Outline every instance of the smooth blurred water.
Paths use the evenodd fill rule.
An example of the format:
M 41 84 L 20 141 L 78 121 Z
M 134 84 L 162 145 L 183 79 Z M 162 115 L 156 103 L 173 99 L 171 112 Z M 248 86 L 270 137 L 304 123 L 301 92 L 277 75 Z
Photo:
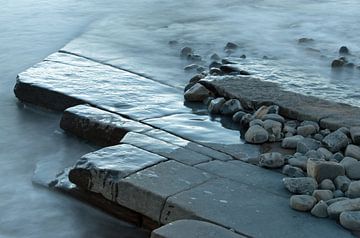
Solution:
M 97 149 L 74 138 L 66 136 L 58 129 L 60 114 L 25 106 L 17 102 L 12 90 L 18 73 L 24 70 L 60 48 L 70 40 L 80 34 L 89 23 L 106 13 L 106 6 L 101 9 L 95 8 L 96 4 L 101 5 L 101 2 L 89 1 L 54 1 L 0 0 L 0 107 L 1 111 L 0 122 L 0 237 L 29 238 L 68 237 L 145 237 L 144 233 L 132 226 L 107 215 L 98 210 L 67 197 L 50 191 L 32 183 L 33 173 L 37 171 L 37 179 L 47 180 L 62 169 L 73 164 L 81 155 Z

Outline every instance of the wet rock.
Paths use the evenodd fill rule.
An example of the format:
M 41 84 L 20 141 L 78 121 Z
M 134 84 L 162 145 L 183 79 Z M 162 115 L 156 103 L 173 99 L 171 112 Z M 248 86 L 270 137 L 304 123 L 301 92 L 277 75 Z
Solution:
M 307 163 L 307 172 L 308 176 L 310 176 L 314 178 L 319 182 L 320 182 L 325 179 L 329 179 L 334 180 L 337 176 L 341 176 L 345 174 L 345 170 L 343 166 L 340 164 L 334 162 L 328 161 L 319 160 L 310 158 Z
M 288 176 L 291 177 L 305 177 L 305 174 L 302 169 L 299 168 L 294 166 L 289 165 L 285 165 L 282 170 L 282 172 L 283 174 Z
M 333 194 L 334 194 L 334 198 L 344 197 L 346 195 L 340 190 L 335 190 Z
M 199 73 L 202 73 L 206 71 L 204 67 L 200 66 L 195 70 Z
M 187 59 L 193 61 L 201 61 L 202 59 L 203 58 L 199 55 L 195 54 L 191 54 L 187 56 Z
M 253 119 L 255 120 L 252 120 L 249 124 L 250 127 L 256 125 L 260 125 L 258 126 L 264 127 L 264 122 L 262 120 L 258 119 Z
M 268 153 L 262 154 L 260 156 L 259 165 L 263 167 L 272 168 L 278 168 L 283 166 L 284 164 L 284 159 L 283 155 L 277 152 L 270 152 L 272 153 Z
M 246 114 L 241 118 L 240 123 L 243 128 L 247 128 L 249 127 L 249 123 L 255 118 L 250 114 L 248 113 Z
M 210 75 L 222 75 L 222 71 L 220 69 L 216 68 L 212 67 L 214 68 L 210 68 L 210 72 L 209 70 Z
M 208 110 L 210 113 L 217 114 L 219 113 L 221 108 L 226 101 L 223 97 L 218 97 L 220 98 L 213 99 L 210 103 L 208 107 Z
M 224 50 L 235 50 L 239 47 L 238 46 L 237 44 L 232 42 L 228 42 L 225 47 Z
M 349 185 L 348 189 L 345 194 L 346 194 L 347 197 L 352 198 L 359 198 L 360 196 L 360 181 L 352 181 Z
M 360 161 L 357 160 L 350 157 L 346 157 L 339 163 L 342 164 L 344 166 L 345 170 L 345 172 L 348 178 L 357 180 L 360 179 Z
M 324 179 L 319 185 L 319 188 L 322 190 L 326 190 L 335 191 L 335 189 L 336 189 L 334 184 L 332 180 L 328 179 Z
M 346 55 L 350 54 L 350 53 L 349 49 L 345 46 L 341 46 L 339 50 L 339 54 L 342 55 Z
M 316 217 L 323 218 L 329 217 L 328 216 L 327 210 L 328 206 L 327 203 L 323 201 L 319 201 L 311 210 L 311 214 Z
M 246 59 L 246 55 L 244 54 L 243 53 L 240 57 L 240 58 L 245 59 Z
M 208 106 L 213 99 L 215 99 L 215 98 L 211 96 L 206 98 L 201 102 L 205 105 Z
M 349 144 L 346 148 L 345 152 L 345 156 L 354 158 L 358 160 L 360 160 L 360 147 L 352 144 Z
M 330 204 L 327 210 L 330 218 L 338 219 L 341 213 L 347 211 L 356 211 L 360 210 L 360 198 L 355 198 L 357 199 L 347 199 Z
M 299 44 L 312 43 L 314 42 L 314 39 L 310 38 L 303 37 L 303 38 L 298 39 L 298 42 Z
M 317 150 L 320 146 L 320 142 L 311 138 L 305 138 L 298 141 L 296 151 L 300 153 L 304 154 L 310 150 Z
M 188 65 L 184 67 L 184 71 L 196 71 L 199 67 L 199 65 L 195 64 L 192 64 Z
M 360 127 L 351 127 L 350 130 L 351 137 L 353 144 L 360 145 Z
M 211 60 L 216 61 L 218 61 L 222 58 L 217 54 L 215 53 L 211 55 L 210 58 Z
M 205 99 L 209 97 L 213 96 L 213 93 L 207 89 L 207 88 L 202 85 L 198 83 L 196 83 L 196 84 L 186 91 L 184 95 L 184 99 L 187 101 L 192 102 L 201 102 Z
M 251 75 L 251 73 L 245 70 L 240 70 L 239 74 L 242 75 Z
M 279 109 L 280 109 L 278 105 L 273 105 L 269 106 L 268 110 L 268 114 L 279 114 Z M 281 121 L 283 117 L 277 117 L 277 120 L 281 122 L 280 119 Z M 283 121 L 282 123 L 284 123 Z
M 347 146 L 349 142 L 348 138 L 344 133 L 339 130 L 335 130 L 337 131 L 331 133 L 328 135 L 323 139 L 323 143 L 327 148 L 330 151 L 334 153 L 339 151 Z
M 317 149 L 317 153 L 326 160 L 330 160 L 333 155 L 330 151 L 325 148 L 321 147 Z
M 347 212 L 342 212 L 340 215 L 340 224 L 347 229 L 356 231 L 360 231 L 360 211 L 345 211 Z
M 235 122 L 240 122 L 242 118 L 246 113 L 247 115 L 247 113 L 243 111 L 239 111 L 237 112 L 233 115 L 232 120 Z
M 307 162 L 308 158 L 305 156 L 295 156 L 297 157 L 293 157 L 288 160 L 288 163 L 293 166 L 298 167 L 305 171 L 306 171 L 307 167 Z
M 239 100 L 235 99 L 231 99 L 227 101 L 221 106 L 220 113 L 224 115 L 232 115 L 237 112 L 241 110 L 243 110 L 243 108 Z
M 209 64 L 209 69 L 215 68 L 219 69 L 222 65 L 222 64 L 216 61 L 214 61 Z
M 313 208 L 316 203 L 316 199 L 313 197 L 309 195 L 292 195 L 290 199 L 290 207 L 298 211 L 309 211 Z
M 329 200 L 333 198 L 333 192 L 329 190 L 314 190 L 313 194 L 311 195 L 317 199 L 317 201 L 325 201 Z
M 316 133 L 316 128 L 312 125 L 305 125 L 297 127 L 297 134 L 305 137 L 309 136 Z
M 245 134 L 245 139 L 248 143 L 259 144 L 263 143 L 267 141 L 269 136 L 267 131 L 262 127 L 257 125 L 250 127 Z
M 340 190 L 345 193 L 348 189 L 349 185 L 350 185 L 351 181 L 347 176 L 339 176 L 334 179 L 334 183 L 337 189 Z
M 269 134 L 269 136 L 272 135 L 274 136 L 274 141 L 279 141 L 281 138 L 282 124 L 280 122 L 272 120 L 265 120 L 264 123 L 264 128 Z
M 221 65 L 223 66 L 220 66 L 220 70 L 221 70 L 223 74 L 231 74 L 233 75 L 240 74 L 240 71 L 242 71 L 238 68 L 234 66 L 225 65 Z
M 337 59 L 336 59 L 332 61 L 331 66 L 333 68 L 340 68 L 344 66 L 345 62 L 341 60 Z
M 231 61 L 227 59 L 223 59 L 222 58 L 221 63 L 225 65 L 226 64 L 236 64 L 236 62 Z
M 318 185 L 318 184 L 315 179 L 308 177 L 301 177 L 297 178 L 283 178 L 283 182 L 286 189 L 287 188 L 289 192 L 297 194 L 312 194 L 315 189 L 317 189 Z
M 193 53 L 193 52 L 192 48 L 188 47 L 185 47 L 181 49 L 180 56 L 183 57 L 187 57 Z
M 261 119 L 264 115 L 268 114 L 269 110 L 269 107 L 267 106 L 262 106 L 256 110 L 254 114 L 253 113 L 254 118 L 259 119 Z
M 341 152 L 338 152 L 334 154 L 333 155 L 330 159 L 335 160 L 339 162 L 343 160 L 344 156 Z
M 189 81 L 189 83 L 194 83 L 194 84 L 199 82 L 199 81 L 205 77 L 205 75 L 201 74 L 196 74 L 196 75 L 192 77 Z
M 285 119 L 281 116 L 277 114 L 273 113 L 268 113 L 270 114 L 266 114 L 260 118 L 264 121 L 267 120 L 271 120 L 279 122 L 283 124 L 285 121 Z M 270 112 L 270 109 L 269 110 Z
M 174 46 L 178 44 L 179 42 L 176 40 L 171 40 L 167 43 L 171 46 Z

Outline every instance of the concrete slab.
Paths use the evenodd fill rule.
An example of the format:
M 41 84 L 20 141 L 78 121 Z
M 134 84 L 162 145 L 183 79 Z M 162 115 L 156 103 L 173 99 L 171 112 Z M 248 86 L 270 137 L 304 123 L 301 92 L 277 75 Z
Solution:
M 160 221 L 160 216 L 166 200 L 169 196 L 173 195 L 196 186 L 209 180 L 212 176 L 209 174 L 196 168 L 182 164 L 172 160 L 170 161 L 164 162 L 140 171 L 119 181 L 116 191 L 116 202 L 121 205 L 144 215 L 155 221 Z
M 230 98 L 238 98 L 247 109 L 255 109 L 262 105 L 277 104 L 280 108 L 280 114 L 291 119 L 296 119 L 301 121 L 306 120 L 318 121 L 322 127 L 326 127 L 333 130 L 344 126 L 348 127 L 360 125 L 360 108 L 344 104 L 329 101 L 311 96 L 307 96 L 296 93 L 283 90 L 278 84 L 261 80 L 253 77 L 244 76 L 228 77 L 219 77 L 209 76 L 200 82 L 210 89 L 214 90 L 218 95 Z
M 149 136 L 137 133 L 129 132 L 121 141 L 121 143 L 129 144 L 145 150 L 162 156 L 188 165 L 195 165 L 200 163 L 207 162 L 212 160 L 212 158 L 202 154 L 187 149 L 183 147 L 178 146 L 153 138 Z
M 261 147 L 257 145 L 251 144 L 234 144 L 226 145 L 228 144 L 207 143 L 203 143 L 206 145 L 214 149 L 230 155 L 235 159 L 251 163 L 254 161 L 256 162 L 258 157 L 260 154 Z
M 155 129 L 148 131 L 144 132 L 144 134 L 148 135 L 154 138 L 179 146 L 181 146 L 187 149 L 191 150 L 218 160 L 225 161 L 234 159 L 231 156 L 213 149 L 209 147 L 206 147 L 202 145 L 179 137 L 162 130 L 156 129 Z
M 20 100 L 53 109 L 58 110 L 65 110 L 66 108 L 80 104 L 88 103 L 102 109 L 124 115 L 130 118 L 138 120 L 178 113 L 190 112 L 191 111 L 183 106 L 183 98 L 181 90 L 173 88 L 138 75 L 106 65 L 102 64 L 69 54 L 55 53 L 49 59 L 37 64 L 18 75 L 17 83 L 14 90 L 16 95 Z
M 239 238 L 244 237 L 220 226 L 207 222 L 196 220 L 179 220 L 174 222 L 173 222 L 163 226 L 155 230 L 151 234 L 151 238 Z
M 72 183 L 83 189 L 102 194 L 106 198 L 113 201 L 115 198 L 115 184 L 121 179 L 137 171 L 153 165 L 168 159 L 163 157 L 138 148 L 133 146 L 124 144 L 125 145 L 118 145 L 104 148 L 100 150 L 84 155 L 69 172 L 69 178 Z
M 75 135 L 100 145 L 104 145 L 106 146 L 118 144 L 121 139 L 130 131 L 139 132 L 144 132 L 152 129 L 150 126 L 125 118 L 117 114 L 108 112 L 88 105 L 79 105 L 66 109 L 64 112 L 59 126 L 66 131 L 70 132 Z
M 213 161 L 197 165 L 196 167 L 212 174 L 248 185 L 257 189 L 272 193 L 282 197 L 287 198 L 290 196 L 289 192 L 285 189 L 281 181 L 284 176 L 285 175 L 250 164 L 240 161 L 234 160 L 227 162 L 217 161 Z
M 247 185 L 221 178 L 211 180 L 194 188 L 172 196 L 168 199 L 162 213 L 161 220 L 164 224 L 181 219 L 203 219 L 225 227 L 234 229 L 237 232 L 253 237 L 265 237 L 269 238 L 276 237 L 331 237 L 335 238 L 340 237 L 352 237 L 350 233 L 334 222 L 328 219 L 317 219 L 306 213 L 296 212 L 290 208 L 288 199 Z
M 232 130 L 226 129 L 222 126 L 220 122 L 216 121 L 211 121 L 208 115 L 201 115 L 189 114 L 178 114 L 157 118 L 149 119 L 144 121 L 144 122 L 153 126 L 180 136 L 188 140 L 200 143 L 230 144 L 241 144 L 245 143 L 240 139 L 240 132 L 237 130 Z

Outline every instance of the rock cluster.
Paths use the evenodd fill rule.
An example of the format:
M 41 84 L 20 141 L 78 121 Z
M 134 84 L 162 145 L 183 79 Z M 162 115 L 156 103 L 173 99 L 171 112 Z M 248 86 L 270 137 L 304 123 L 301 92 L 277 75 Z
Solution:
M 356 66 L 354 63 L 349 61 L 349 56 L 351 56 L 350 50 L 345 46 L 341 46 L 339 50 L 339 58 L 336 59 L 332 61 L 331 66 L 334 69 L 345 69 L 343 68 L 353 69 L 355 68 L 360 69 L 360 66 Z

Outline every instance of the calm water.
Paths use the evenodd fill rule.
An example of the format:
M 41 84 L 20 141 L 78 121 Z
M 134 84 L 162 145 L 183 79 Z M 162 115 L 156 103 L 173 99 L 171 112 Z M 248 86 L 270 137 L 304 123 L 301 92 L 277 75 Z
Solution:
M 169 39 L 192 46 L 203 56 L 207 57 L 214 52 L 220 52 L 227 41 L 237 42 L 241 47 L 236 56 L 247 54 L 247 59 L 239 62 L 244 68 L 265 79 L 279 82 L 287 89 L 360 106 L 359 70 L 334 73 L 329 66 L 332 59 L 338 57 L 337 51 L 340 46 L 347 45 L 352 52 L 351 61 L 360 65 L 360 2 L 356 0 L 337 1 L 333 0 L 296 0 L 292 1 L 276 0 L 242 1 L 233 0 L 191 1 L 149 0 L 129 1 L 91 0 L 87 1 L 55 0 L 28 1 L 24 0 L 0 0 L 0 98 L 0 181 L 0 237 L 141 237 L 141 232 L 90 207 L 37 186 L 31 183 L 36 170 L 35 181 L 45 181 L 53 176 L 58 170 L 71 165 L 82 155 L 97 149 L 74 138 L 64 135 L 58 128 L 59 114 L 24 106 L 18 103 L 12 92 L 17 74 L 61 48 L 71 40 L 82 34 L 85 29 L 91 30 L 94 22 L 108 16 L 123 17 L 123 32 L 112 40 L 115 49 L 104 49 L 104 51 L 123 56 L 124 62 L 120 60 L 112 62 L 131 69 L 169 80 L 167 76 L 173 74 L 172 80 L 183 81 L 191 76 L 173 72 L 182 69 L 183 65 L 171 65 L 172 61 L 162 55 Z M 296 40 L 302 37 L 308 37 L 316 40 L 310 45 L 299 45 Z M 177 49 L 167 49 L 166 54 L 178 55 Z M 155 52 L 161 63 L 153 62 Z M 268 56 L 271 60 L 262 59 L 264 55 Z M 138 31 L 142 26 L 147 30 Z M 94 54 L 94 58 L 102 56 Z

